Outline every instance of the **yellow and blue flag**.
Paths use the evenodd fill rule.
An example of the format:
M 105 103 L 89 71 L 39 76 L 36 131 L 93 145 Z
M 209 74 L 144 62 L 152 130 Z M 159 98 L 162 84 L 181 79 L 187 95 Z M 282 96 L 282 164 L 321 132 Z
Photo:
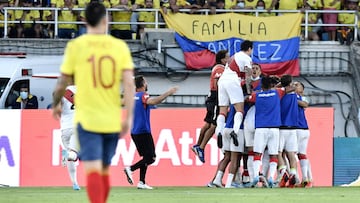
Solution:
M 224 49 L 228 50 L 231 56 L 240 50 L 241 43 L 245 40 L 249 40 L 254 42 L 253 57 L 253 62 L 261 64 L 263 72 L 270 75 L 275 75 L 290 74 L 294 76 L 299 75 L 299 64 L 298 60 L 300 41 L 300 26 L 302 17 L 300 13 L 283 15 L 284 16 L 258 17 L 233 13 L 210 15 L 199 15 L 179 13 L 173 14 L 169 14 L 163 15 L 168 26 L 176 31 L 175 37 L 184 54 L 186 65 L 188 69 L 199 69 L 212 67 L 215 63 L 215 54 L 219 51 Z

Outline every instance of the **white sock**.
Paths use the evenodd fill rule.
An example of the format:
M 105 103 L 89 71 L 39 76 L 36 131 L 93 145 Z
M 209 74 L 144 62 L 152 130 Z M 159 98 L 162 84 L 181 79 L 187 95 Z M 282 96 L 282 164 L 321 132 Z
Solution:
M 235 181 L 235 183 L 240 184 L 242 182 L 241 178 L 241 174 L 239 169 L 235 175 L 234 183 Z
M 261 160 L 255 160 L 253 161 L 254 169 L 254 177 L 260 176 L 259 175 L 261 163 Z
M 254 177 L 254 167 L 253 162 L 254 156 L 250 156 L 249 154 L 247 162 L 248 171 L 250 179 L 250 182 L 252 182 Z
M 307 176 L 309 181 L 312 181 L 313 180 L 312 175 L 311 165 L 309 159 L 308 162 L 308 167 Z
M 67 163 L 67 167 L 68 171 L 71 181 L 73 184 L 77 184 L 77 180 L 76 165 L 75 165 L 76 163 L 72 161 L 68 161 Z
M 278 166 L 277 162 L 270 162 L 269 165 L 269 177 L 273 179 L 271 180 L 275 180 L 275 175 L 277 171 L 277 164 Z
M 217 118 L 217 125 L 215 130 L 215 134 L 217 137 L 219 133 L 223 134 L 223 131 L 225 123 L 225 116 L 221 114 L 219 114 Z
M 215 177 L 214 182 L 221 183 L 222 181 L 223 176 L 224 172 L 219 170 L 218 172 L 217 170 L 217 173 Z
M 307 174 L 308 170 L 308 160 L 306 159 L 301 159 L 300 162 L 301 169 L 302 175 L 302 180 L 304 181 L 308 180 L 308 172 Z
M 234 177 L 234 174 L 229 173 L 227 179 L 225 187 L 230 187 Z
M 233 129 L 236 134 L 238 134 L 238 133 L 240 129 L 241 124 L 243 119 L 243 113 L 241 112 L 236 112 L 234 116 L 234 124 Z
M 268 175 L 270 161 L 270 157 L 268 153 L 266 153 L 267 149 L 263 155 L 262 160 L 262 175 L 263 173 L 264 177 L 267 177 Z

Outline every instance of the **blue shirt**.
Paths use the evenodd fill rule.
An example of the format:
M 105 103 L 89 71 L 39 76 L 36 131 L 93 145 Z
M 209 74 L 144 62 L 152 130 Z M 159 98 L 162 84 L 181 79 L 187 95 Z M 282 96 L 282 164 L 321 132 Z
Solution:
M 298 125 L 298 121 L 299 115 L 298 117 L 299 112 L 298 107 L 297 96 L 293 91 L 292 93 L 288 93 L 283 96 L 281 100 L 281 125 L 282 127 L 291 128 L 296 128 Z
M 134 99 L 135 101 L 134 112 L 133 127 L 131 131 L 131 134 L 138 134 L 151 133 L 150 122 L 150 111 L 151 107 L 148 105 L 146 103 L 149 96 L 146 92 L 136 92 L 135 95 Z
M 280 103 L 280 97 L 281 97 L 278 91 L 281 91 L 272 89 L 256 93 L 256 98 L 255 105 L 256 109 L 255 116 L 255 128 L 279 128 L 281 125 Z
M 301 129 L 308 129 L 308 126 L 305 114 L 305 109 L 303 107 L 299 106 L 298 107 L 298 117 L 299 115 L 298 124 L 298 128 Z M 300 101 L 302 101 L 302 96 L 298 95 L 297 94 L 297 99 Z

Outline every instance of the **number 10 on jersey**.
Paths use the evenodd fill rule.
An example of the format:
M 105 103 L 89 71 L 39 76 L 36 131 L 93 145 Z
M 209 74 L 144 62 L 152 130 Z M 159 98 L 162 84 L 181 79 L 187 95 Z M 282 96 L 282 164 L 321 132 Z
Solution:
M 96 55 L 91 55 L 91 57 L 89 57 L 87 61 L 91 64 L 92 68 L 93 83 L 93 87 L 96 88 L 100 85 L 105 89 L 110 88 L 115 84 L 116 64 L 114 58 L 108 55 L 104 55 L 99 57 L 94 56 Z

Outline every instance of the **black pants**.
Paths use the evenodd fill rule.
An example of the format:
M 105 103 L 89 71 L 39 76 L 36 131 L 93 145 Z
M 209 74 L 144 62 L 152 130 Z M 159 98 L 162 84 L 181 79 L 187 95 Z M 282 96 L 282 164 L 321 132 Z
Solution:
M 139 154 L 139 155 L 143 157 L 140 161 L 131 166 L 131 171 L 136 171 L 134 170 L 140 169 L 140 179 L 144 184 L 145 182 L 145 178 L 148 165 L 152 164 L 155 160 L 156 155 L 155 152 L 155 147 L 152 135 L 149 133 L 146 133 L 142 134 L 131 134 L 132 139 L 134 142 L 136 147 Z

